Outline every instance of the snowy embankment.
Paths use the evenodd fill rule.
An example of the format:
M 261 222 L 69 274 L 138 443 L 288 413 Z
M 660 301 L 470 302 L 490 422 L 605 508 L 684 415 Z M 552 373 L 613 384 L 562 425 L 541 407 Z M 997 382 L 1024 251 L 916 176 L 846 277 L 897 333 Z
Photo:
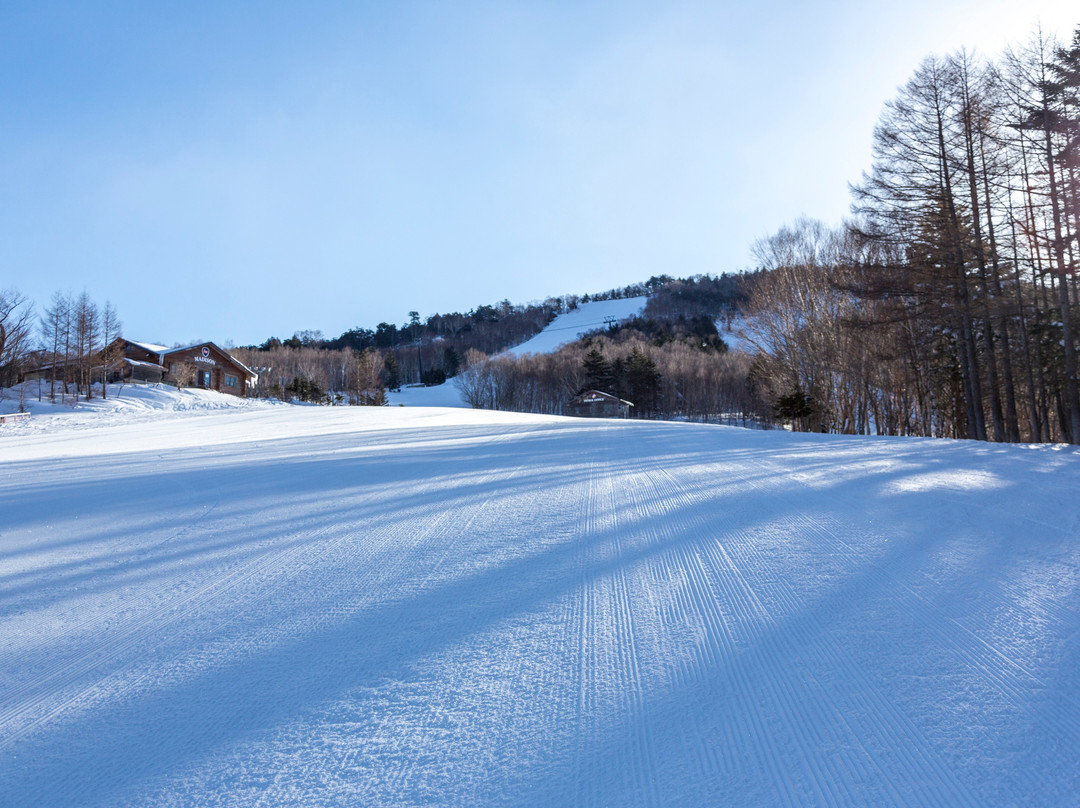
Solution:
M 100 385 L 94 385 L 92 399 L 62 393 L 58 384 L 51 398 L 48 381 L 31 381 L 13 388 L 0 390 L 0 413 L 29 412 L 31 417 L 14 425 L 6 425 L 0 436 L 16 434 L 15 430 L 40 433 L 61 430 L 96 428 L 110 424 L 129 424 L 136 421 L 158 420 L 183 414 L 194 415 L 225 410 L 252 409 L 280 406 L 282 402 L 243 398 L 196 388 L 178 389 L 174 386 L 162 384 L 109 384 L 102 399 Z
M 403 805 L 1072 806 L 1080 789 L 1080 460 L 1075 449 L 800 435 L 685 424 L 579 420 L 466 410 L 281 406 L 128 423 L 48 435 L 0 429 L 0 806 Z

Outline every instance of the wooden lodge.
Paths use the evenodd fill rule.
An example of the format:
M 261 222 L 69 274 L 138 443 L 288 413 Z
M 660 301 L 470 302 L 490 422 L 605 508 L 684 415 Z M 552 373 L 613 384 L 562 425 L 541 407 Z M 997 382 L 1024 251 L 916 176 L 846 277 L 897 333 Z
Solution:
M 625 418 L 629 417 L 630 408 L 634 406 L 631 402 L 620 399 L 613 395 L 595 390 L 587 390 L 569 401 L 564 407 L 564 414 L 579 417 L 588 417 Z
M 257 375 L 213 342 L 204 342 L 176 348 L 118 338 L 103 351 L 103 357 L 109 358 L 105 365 L 109 382 L 131 381 L 136 382 L 164 382 L 240 396 L 246 396 L 257 380 Z
M 211 341 L 176 348 L 118 338 L 94 356 L 88 372 L 74 361 L 42 364 L 20 374 L 20 381 L 53 379 L 66 385 L 77 382 L 99 384 L 105 379 L 110 383 L 169 383 L 184 387 L 207 389 L 243 397 L 253 391 L 258 375 Z

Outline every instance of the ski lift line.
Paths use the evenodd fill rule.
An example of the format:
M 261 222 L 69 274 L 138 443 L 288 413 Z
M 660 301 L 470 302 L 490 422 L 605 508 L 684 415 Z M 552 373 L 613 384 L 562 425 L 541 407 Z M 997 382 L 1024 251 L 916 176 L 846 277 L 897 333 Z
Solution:
M 556 328 L 548 328 L 544 329 L 544 332 L 550 332 L 576 329 L 581 330 L 589 326 L 594 326 L 609 325 L 617 323 L 618 319 L 611 319 L 600 322 L 589 322 L 581 324 L 569 326 L 565 326 Z

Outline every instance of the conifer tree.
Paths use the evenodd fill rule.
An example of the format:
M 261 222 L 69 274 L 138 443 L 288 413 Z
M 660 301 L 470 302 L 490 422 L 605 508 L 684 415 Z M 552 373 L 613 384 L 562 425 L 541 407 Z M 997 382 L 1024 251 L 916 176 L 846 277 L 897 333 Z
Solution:
M 387 354 L 384 363 L 384 367 L 386 376 L 385 385 L 386 389 L 392 391 L 399 391 L 401 386 L 400 371 L 396 356 L 392 349 Z
M 582 364 L 586 375 L 584 383 L 584 389 L 593 389 L 601 392 L 612 393 L 614 388 L 614 381 L 611 364 L 606 360 L 598 347 L 594 345 L 586 355 Z
M 630 399 L 635 406 L 635 413 L 640 417 L 649 417 L 659 410 L 659 393 L 661 376 L 654 361 L 636 346 L 631 353 L 626 363 L 626 376 Z
M 454 377 L 458 372 L 461 365 L 461 359 L 459 353 L 453 346 L 448 346 L 444 352 L 444 371 L 446 377 Z

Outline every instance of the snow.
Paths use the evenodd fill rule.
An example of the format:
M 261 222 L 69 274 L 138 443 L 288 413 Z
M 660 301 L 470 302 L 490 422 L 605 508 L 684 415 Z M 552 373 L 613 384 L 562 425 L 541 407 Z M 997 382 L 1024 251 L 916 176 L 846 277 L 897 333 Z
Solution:
M 225 409 L 182 409 L 188 396 L 97 414 L 40 415 L 0 431 L 0 806 L 395 805 L 1072 806 L 1080 789 L 1080 456 L 1075 448 L 807 435 L 677 423 L 590 420 L 431 407 L 303 407 L 242 402 Z
M 624 320 L 637 315 L 643 311 L 648 297 L 639 297 L 583 303 L 576 309 L 558 316 L 538 334 L 521 344 L 504 353 L 519 355 L 551 353 L 563 345 L 576 340 L 589 331 L 606 328 L 610 322 Z
M 14 425 L 5 425 L 1 436 L 11 436 L 14 429 L 36 433 L 99 427 L 108 424 L 126 424 L 142 420 L 156 420 L 181 413 L 193 415 L 222 410 L 243 410 L 282 406 L 279 402 L 244 398 L 196 388 L 177 389 L 174 385 L 156 384 L 109 384 L 105 400 L 100 397 L 100 384 L 93 385 L 93 398 L 89 400 L 69 394 L 61 398 L 59 384 L 56 388 L 56 401 L 49 401 L 49 382 L 35 380 L 13 388 L 0 390 L 0 413 L 18 412 L 21 402 L 24 409 L 31 413 L 31 418 Z
M 758 349 L 747 337 L 745 331 L 748 325 L 744 317 L 740 315 L 730 319 L 730 328 L 726 317 L 722 317 L 716 320 L 715 324 L 720 335 L 730 351 L 739 351 L 744 353 L 753 354 L 757 353 Z
M 460 391 L 452 379 L 440 385 L 427 387 L 419 385 L 404 386 L 397 392 L 391 391 L 387 393 L 388 402 L 392 406 L 421 407 L 465 407 L 469 406 L 463 399 Z
M 171 350 L 169 347 L 153 343 L 136 341 L 134 340 L 128 340 L 132 344 L 142 348 L 151 353 L 163 354 Z

